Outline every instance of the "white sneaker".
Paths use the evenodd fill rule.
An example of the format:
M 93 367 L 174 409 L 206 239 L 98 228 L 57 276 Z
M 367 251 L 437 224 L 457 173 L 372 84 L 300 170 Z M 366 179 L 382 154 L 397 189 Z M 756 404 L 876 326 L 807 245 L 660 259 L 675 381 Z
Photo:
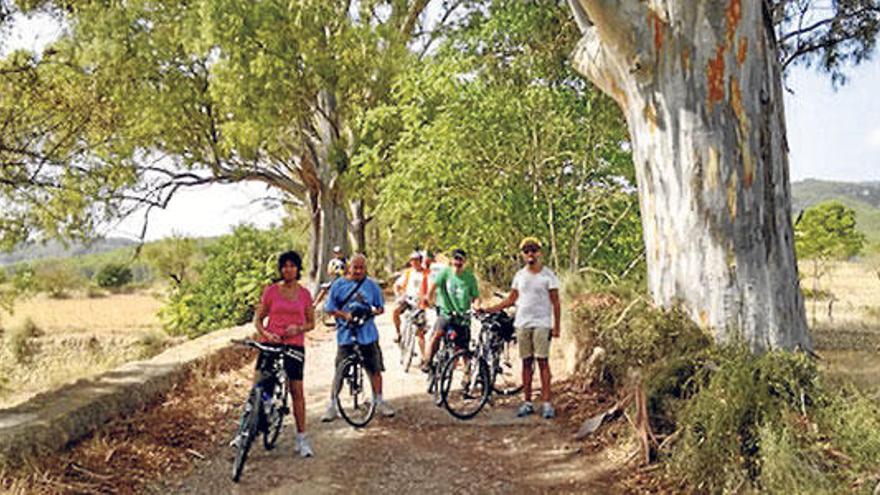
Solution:
M 383 401 L 377 403 L 376 409 L 378 413 L 385 417 L 392 417 L 396 414 L 394 410 L 387 402 Z
M 324 413 L 320 418 L 322 422 L 331 422 L 338 418 L 338 414 L 336 404 L 331 402 L 328 406 Z
M 303 437 L 302 439 L 297 438 L 296 442 L 295 451 L 299 453 L 302 458 L 314 457 L 314 453 L 307 438 Z

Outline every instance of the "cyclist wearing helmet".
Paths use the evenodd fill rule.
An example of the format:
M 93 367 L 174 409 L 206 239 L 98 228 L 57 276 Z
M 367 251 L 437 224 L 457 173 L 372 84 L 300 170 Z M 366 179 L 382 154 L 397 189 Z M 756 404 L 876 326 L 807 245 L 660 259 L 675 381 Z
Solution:
M 333 247 L 333 258 L 328 263 L 326 273 L 332 280 L 345 274 L 347 262 L 344 253 L 341 247 L 337 245 Z
M 409 267 L 398 277 L 393 286 L 394 292 L 397 297 L 397 302 L 393 311 L 392 316 L 396 332 L 395 343 L 399 343 L 401 338 L 401 314 L 407 309 L 408 301 L 414 301 L 418 302 L 420 298 L 420 291 L 425 275 L 425 270 L 422 269 L 422 253 L 418 251 L 414 251 L 410 256 L 409 261 Z
M 514 277 L 508 297 L 503 301 L 493 306 L 485 308 L 486 312 L 498 312 L 510 306 L 516 305 L 515 325 L 522 366 L 524 401 L 516 414 L 521 417 L 534 414 L 534 406 L 531 401 L 533 369 L 533 361 L 537 360 L 541 380 L 542 416 L 548 420 L 556 416 L 551 401 L 551 375 L 548 357 L 551 338 L 558 338 L 560 334 L 560 316 L 559 281 L 555 274 L 541 263 L 541 243 L 536 237 L 526 237 L 519 243 L 525 265 Z
M 452 252 L 452 266 L 445 269 L 437 275 L 435 280 L 430 283 L 426 299 L 430 301 L 439 293 L 437 301 L 438 313 L 435 329 L 425 361 L 422 366 L 423 371 L 430 372 L 430 366 L 444 334 L 454 330 L 457 334 L 456 345 L 460 347 L 466 347 L 470 340 L 470 324 L 469 319 L 463 315 L 478 303 L 479 293 L 478 283 L 472 271 L 465 268 L 467 256 L 464 250 L 455 248 Z

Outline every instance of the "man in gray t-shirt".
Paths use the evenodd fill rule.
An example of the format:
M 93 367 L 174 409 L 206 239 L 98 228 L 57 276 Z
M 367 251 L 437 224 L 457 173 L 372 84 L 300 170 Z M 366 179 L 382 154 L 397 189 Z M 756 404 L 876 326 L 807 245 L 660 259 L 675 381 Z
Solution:
M 550 340 L 560 336 L 560 317 L 559 284 L 558 278 L 550 269 L 543 266 L 541 260 L 541 243 L 537 238 L 527 237 L 521 242 L 520 247 L 526 266 L 517 272 L 513 280 L 510 293 L 506 299 L 496 305 L 485 309 L 489 312 L 496 312 L 516 304 L 517 311 L 514 324 L 516 328 L 521 358 L 523 362 L 522 371 L 524 397 L 525 401 L 516 414 L 521 417 L 534 413 L 534 406 L 531 401 L 532 390 L 533 362 L 537 360 L 542 386 L 541 393 L 543 404 L 542 413 L 543 417 L 549 419 L 556 415 L 551 402 L 551 376 L 549 362 Z

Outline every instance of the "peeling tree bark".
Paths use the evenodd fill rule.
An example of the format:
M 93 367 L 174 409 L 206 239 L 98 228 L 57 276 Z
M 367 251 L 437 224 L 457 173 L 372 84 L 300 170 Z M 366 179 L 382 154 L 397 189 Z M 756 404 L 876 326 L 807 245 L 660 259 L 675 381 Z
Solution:
M 617 102 L 626 116 L 633 145 L 646 250 L 649 286 L 655 303 L 666 307 L 681 303 L 699 325 L 713 330 L 718 341 L 726 341 L 740 331 L 753 350 L 811 348 L 797 272 L 790 214 L 790 196 L 781 76 L 772 24 L 763 2 L 747 0 L 569 0 L 583 35 L 572 57 L 576 69 Z

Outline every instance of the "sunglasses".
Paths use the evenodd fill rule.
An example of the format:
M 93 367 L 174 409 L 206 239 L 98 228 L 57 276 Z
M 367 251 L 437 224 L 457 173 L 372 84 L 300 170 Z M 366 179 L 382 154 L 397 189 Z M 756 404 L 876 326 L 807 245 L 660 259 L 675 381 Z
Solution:
M 527 246 L 522 249 L 522 253 L 525 254 L 536 253 L 540 251 L 541 250 L 537 247 L 533 246 Z

